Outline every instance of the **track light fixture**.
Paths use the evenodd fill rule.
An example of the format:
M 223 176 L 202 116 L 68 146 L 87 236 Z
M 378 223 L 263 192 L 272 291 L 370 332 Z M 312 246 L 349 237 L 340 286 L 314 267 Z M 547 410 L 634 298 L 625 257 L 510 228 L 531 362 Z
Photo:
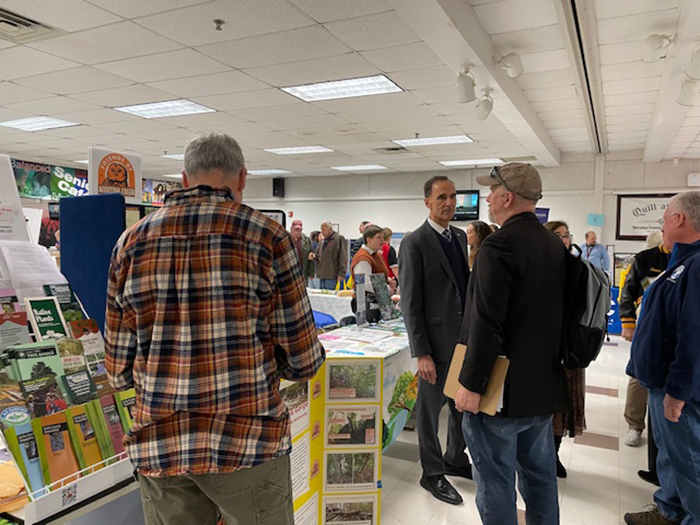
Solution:
M 476 112 L 475 117 L 479 120 L 483 121 L 487 119 L 491 112 L 493 108 L 493 100 L 487 91 L 479 100 L 476 107 Z
M 473 101 L 476 99 L 475 88 L 475 80 L 468 67 L 461 71 L 457 80 L 457 85 L 458 103 L 468 103 Z
M 655 62 L 664 58 L 668 55 L 669 47 L 673 40 L 671 36 L 660 34 L 652 34 L 645 39 L 645 44 L 647 49 L 645 55 L 642 57 L 645 62 Z
M 698 90 L 698 86 L 696 82 L 691 78 L 686 78 L 682 84 L 676 100 L 678 104 L 685 106 L 693 106 Z
M 496 65 L 503 69 L 507 76 L 511 78 L 516 78 L 523 74 L 524 70 L 520 55 L 514 52 L 512 52 L 504 56 L 497 56 L 493 58 Z

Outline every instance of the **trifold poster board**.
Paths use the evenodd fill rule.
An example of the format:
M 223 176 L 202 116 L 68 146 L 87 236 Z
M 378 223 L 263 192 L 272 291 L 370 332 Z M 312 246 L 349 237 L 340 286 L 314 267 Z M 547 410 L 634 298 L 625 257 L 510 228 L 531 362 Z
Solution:
M 0 155 L 0 240 L 31 241 L 15 180 L 10 158 L 5 155 Z

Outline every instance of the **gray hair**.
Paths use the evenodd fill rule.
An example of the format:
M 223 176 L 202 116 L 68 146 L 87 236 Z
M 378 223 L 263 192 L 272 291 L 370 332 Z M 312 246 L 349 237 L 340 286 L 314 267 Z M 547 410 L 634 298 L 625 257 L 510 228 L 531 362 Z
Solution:
M 647 236 L 646 241 L 646 246 L 648 249 L 653 248 L 657 248 L 663 244 L 663 235 L 661 231 L 655 231 Z
M 185 173 L 190 177 L 196 178 L 201 173 L 216 169 L 220 170 L 226 174 L 237 175 L 245 166 L 244 157 L 240 146 L 235 139 L 223 133 L 206 132 L 192 137 L 185 146 L 184 163 Z
M 326 221 L 322 223 L 321 226 L 326 226 L 332 230 L 333 228 L 333 223 L 329 221 Z
M 696 232 L 700 232 L 700 191 L 690 191 L 688 192 L 680 193 L 671 199 L 671 203 L 675 204 L 678 210 L 684 214 Z

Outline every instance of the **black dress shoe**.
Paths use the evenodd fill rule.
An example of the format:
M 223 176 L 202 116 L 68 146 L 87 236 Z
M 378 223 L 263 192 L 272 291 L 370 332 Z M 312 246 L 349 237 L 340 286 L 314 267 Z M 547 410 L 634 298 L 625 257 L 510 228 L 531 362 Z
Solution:
M 556 473 L 557 477 L 563 479 L 567 478 L 568 474 L 566 469 L 557 456 L 557 460 Z
M 420 485 L 431 493 L 437 499 L 444 502 L 455 505 L 461 504 L 464 501 L 460 495 L 443 475 L 427 477 L 422 477 L 420 481 Z
M 638 475 L 641 479 L 647 482 L 656 486 L 661 486 L 657 475 L 649 471 L 639 470 Z
M 465 467 L 456 467 L 449 464 L 445 464 L 445 474 L 451 476 L 466 478 L 466 479 L 473 480 L 472 470 L 472 466 L 468 465 Z

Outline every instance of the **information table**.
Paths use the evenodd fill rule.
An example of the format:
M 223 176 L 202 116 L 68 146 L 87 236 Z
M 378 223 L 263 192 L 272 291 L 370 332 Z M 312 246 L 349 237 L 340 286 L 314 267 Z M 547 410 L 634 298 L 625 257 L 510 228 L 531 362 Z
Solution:
M 292 420 L 293 449 L 291 458 L 294 495 L 295 521 L 296 525 L 358 523 L 376 525 L 380 523 L 380 500 L 382 451 L 393 442 L 403 429 L 415 404 L 417 393 L 416 364 L 412 357 L 402 321 L 394 321 L 381 326 L 361 329 L 355 326 L 338 329 L 318 336 L 327 351 L 327 361 L 312 382 L 301 384 L 283 382 L 281 392 L 289 408 Z
M 322 290 L 307 289 L 308 294 L 312 309 L 318 312 L 330 315 L 338 322 L 344 317 L 350 316 L 354 315 L 351 309 L 351 297 L 339 297 L 333 292 Z

